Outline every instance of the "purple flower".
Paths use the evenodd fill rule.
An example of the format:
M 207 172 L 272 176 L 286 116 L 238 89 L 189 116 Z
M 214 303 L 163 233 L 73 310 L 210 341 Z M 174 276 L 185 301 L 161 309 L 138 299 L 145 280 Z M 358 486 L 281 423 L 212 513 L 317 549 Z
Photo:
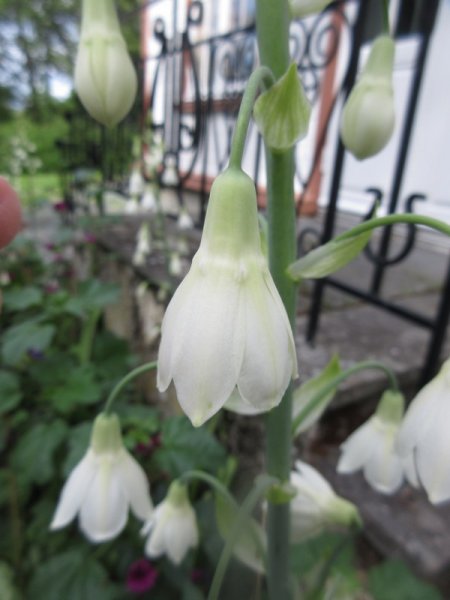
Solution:
M 34 360 L 39 361 L 43 360 L 45 357 L 45 353 L 41 350 L 37 349 L 30 347 L 32 348 L 28 348 L 27 353 L 30 358 Z
M 96 237 L 93 233 L 89 232 L 84 232 L 84 241 L 87 243 L 95 243 L 96 241 Z
M 68 211 L 70 209 L 69 208 L 66 202 L 62 201 L 61 201 L 53 204 L 53 208 L 56 212 L 60 213 L 64 213 Z
M 128 591 L 138 594 L 143 593 L 151 589 L 155 586 L 159 574 L 158 572 L 151 562 L 144 558 L 142 558 L 131 564 L 128 570 L 126 584 Z

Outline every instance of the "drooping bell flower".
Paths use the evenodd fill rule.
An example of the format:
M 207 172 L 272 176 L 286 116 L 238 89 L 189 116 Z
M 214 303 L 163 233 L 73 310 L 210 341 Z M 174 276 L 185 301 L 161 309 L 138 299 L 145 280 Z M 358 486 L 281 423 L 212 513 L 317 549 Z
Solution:
M 165 498 L 155 509 L 142 530 L 142 535 L 148 535 L 145 547 L 145 553 L 151 558 L 156 558 L 165 554 L 176 565 L 180 564 L 190 549 L 198 545 L 199 535 L 195 512 L 190 503 L 186 486 L 175 480 L 171 485 Z
M 375 414 L 356 430 L 349 437 L 341 446 L 341 455 L 337 467 L 338 473 L 352 473 L 362 469 L 366 480 L 373 488 L 379 492 L 387 494 L 395 493 L 403 483 L 406 467 L 404 462 L 397 452 L 395 447 L 396 439 L 404 411 L 404 399 L 401 393 L 388 390 L 383 395 L 379 403 Z
M 114 0 L 83 0 L 82 13 L 81 33 L 75 65 L 75 88 L 82 103 L 91 116 L 103 124 L 109 127 L 113 126 L 122 120 L 129 112 L 135 99 L 137 90 L 137 76 L 122 35 L 115 7 Z
M 291 539 L 293 543 L 297 543 L 330 529 L 347 528 L 361 523 L 357 507 L 349 501 L 337 495 L 328 482 L 315 468 L 301 461 L 297 461 L 295 470 L 291 471 L 290 482 L 297 494 L 291 501 Z
M 148 482 L 143 470 L 125 448 L 122 441 L 119 419 L 116 415 L 102 413 L 95 419 L 89 448 L 81 461 L 72 471 L 62 491 L 50 528 L 54 530 L 67 526 L 78 514 L 80 528 L 89 540 L 96 543 L 110 540 L 117 536 L 126 525 L 129 507 L 138 519 L 144 521 L 149 518 L 152 511 Z
M 397 448 L 400 455 L 414 464 L 418 478 L 416 482 L 423 486 L 431 503 L 436 504 L 450 500 L 450 358 L 443 365 L 437 375 L 426 385 L 419 392 L 409 406 L 399 432 L 397 442 Z
M 162 326 L 162 338 L 159 352 L 157 385 L 160 391 L 165 391 L 173 379 L 180 405 L 195 426 L 199 426 L 222 408 L 237 386 L 240 397 L 244 403 L 266 410 L 278 405 L 292 377 L 297 377 L 296 353 L 291 327 L 284 307 L 269 271 L 267 261 L 261 250 L 255 188 L 251 179 L 240 169 L 230 168 L 216 179 L 212 187 L 200 248 L 193 259 L 191 269 L 176 291 L 167 309 Z
M 372 156 L 380 152 L 388 143 L 394 130 L 395 120 L 395 111 L 392 79 L 395 48 L 394 40 L 385 34 L 377 38 L 373 44 L 366 64 L 358 80 L 346 101 L 342 114 L 340 130 L 343 144 L 357 159 L 361 160 Z

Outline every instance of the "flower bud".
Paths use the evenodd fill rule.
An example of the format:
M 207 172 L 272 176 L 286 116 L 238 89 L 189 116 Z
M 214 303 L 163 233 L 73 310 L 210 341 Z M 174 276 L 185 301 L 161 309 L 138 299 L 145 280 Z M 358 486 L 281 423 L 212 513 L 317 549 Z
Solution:
M 367 62 L 358 81 L 349 96 L 343 109 L 340 132 L 343 144 L 359 160 L 373 156 L 382 150 L 388 143 L 393 133 L 395 121 L 395 112 L 392 80 L 393 64 L 395 49 L 394 41 L 389 37 L 384 35 L 377 38 L 373 45 Z
M 127 50 L 126 44 L 121 32 L 113 0 L 83 0 L 81 35 L 75 65 L 75 87 L 82 103 L 91 116 L 103 124 L 110 127 L 115 125 L 127 115 L 135 99 L 137 88 L 137 78 L 135 70 Z
M 286 73 L 268 90 L 260 95 L 254 106 L 254 117 L 257 125 L 266 143 L 271 149 L 281 152 L 290 148 L 307 134 L 311 110 L 310 104 L 305 94 L 297 72 L 297 65 L 293 62 Z

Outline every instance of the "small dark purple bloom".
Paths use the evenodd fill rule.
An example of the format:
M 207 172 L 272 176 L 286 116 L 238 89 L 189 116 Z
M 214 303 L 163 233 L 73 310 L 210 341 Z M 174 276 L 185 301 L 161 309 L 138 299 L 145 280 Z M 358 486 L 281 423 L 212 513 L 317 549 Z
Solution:
M 96 241 L 96 237 L 93 233 L 89 232 L 85 232 L 84 235 L 84 241 L 87 243 L 95 243 Z
M 154 434 L 149 438 L 147 442 L 141 442 L 137 444 L 135 450 L 142 455 L 147 456 L 157 449 L 161 446 L 161 435 L 159 432 Z
M 53 204 L 53 208 L 56 212 L 61 213 L 67 212 L 69 208 L 66 202 L 62 201 L 58 202 Z
M 45 353 L 41 350 L 33 348 L 28 348 L 27 353 L 30 358 L 34 360 L 39 361 L 43 360 L 45 357 Z
M 142 558 L 131 564 L 128 570 L 126 582 L 126 586 L 129 591 L 138 594 L 143 593 L 151 589 L 155 586 L 159 574 L 158 572 L 151 562 L 144 558 Z

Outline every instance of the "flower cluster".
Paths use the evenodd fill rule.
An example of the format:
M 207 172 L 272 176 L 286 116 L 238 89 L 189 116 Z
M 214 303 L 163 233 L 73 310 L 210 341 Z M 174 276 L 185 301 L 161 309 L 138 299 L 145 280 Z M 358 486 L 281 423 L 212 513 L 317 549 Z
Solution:
M 397 491 L 405 479 L 415 487 L 423 486 L 431 503 L 436 504 L 450 500 L 450 438 L 448 434 L 448 424 L 450 420 L 450 404 L 448 400 L 448 391 L 450 387 L 450 358 L 443 365 L 437 376 L 421 389 L 410 405 L 404 416 L 404 399 L 400 393 L 389 391 L 384 394 L 374 415 L 348 438 L 342 446 L 342 453 L 337 468 L 339 473 L 352 473 L 362 468 L 367 482 L 378 491 L 389 494 Z

